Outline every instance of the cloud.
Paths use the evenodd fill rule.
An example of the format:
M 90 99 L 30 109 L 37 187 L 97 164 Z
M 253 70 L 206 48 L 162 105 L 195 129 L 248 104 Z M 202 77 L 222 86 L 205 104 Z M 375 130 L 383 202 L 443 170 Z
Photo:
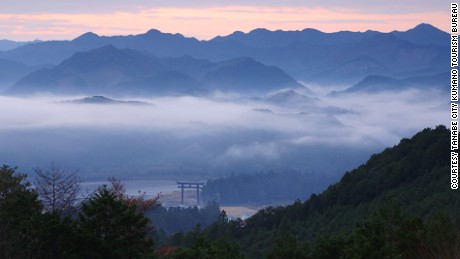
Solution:
M 321 96 L 321 101 L 315 109 L 299 106 L 280 106 L 220 95 L 215 98 L 178 97 L 139 99 L 154 104 L 149 106 L 103 105 L 83 105 L 59 103 L 59 101 L 73 99 L 78 97 L 54 97 L 20 98 L 0 97 L 0 111 L 9 111 L 0 113 L 0 162 L 30 168 L 54 161 L 96 175 L 114 175 L 128 171 L 135 175 L 144 174 L 207 174 L 235 172 L 253 172 L 258 170 L 291 168 L 328 173 L 348 170 L 362 163 L 373 153 L 398 143 L 401 138 L 408 137 L 425 128 L 448 123 L 446 112 L 449 108 L 445 99 L 441 94 L 416 91 L 371 95 L 355 95 L 332 98 Z M 337 107 L 351 112 L 338 112 L 327 107 Z
M 192 97 L 171 97 L 140 100 L 155 104 L 150 106 L 100 105 L 88 105 L 61 103 L 60 101 L 78 98 L 79 97 L 58 97 L 20 98 L 0 97 L 0 110 L 9 111 L 0 114 L 0 130 L 32 129 L 37 128 L 80 128 L 119 129 L 134 131 L 157 131 L 186 136 L 225 134 L 229 132 L 262 131 L 271 132 L 280 140 L 298 144 L 311 142 L 324 143 L 330 142 L 355 144 L 363 138 L 377 139 L 382 145 L 393 144 L 406 134 L 410 134 L 425 127 L 449 123 L 444 115 L 444 100 L 439 93 L 429 94 L 430 98 L 423 92 L 411 90 L 400 93 L 385 93 L 374 95 L 351 95 L 338 98 L 322 97 L 316 108 L 301 106 L 281 106 L 251 101 L 232 101 L 221 96 L 217 99 L 208 99 Z M 267 109 L 273 112 L 260 112 Z
M 279 158 L 280 149 L 278 145 L 274 143 L 259 143 L 255 142 L 257 143 L 252 143 L 248 145 L 234 145 L 227 149 L 224 155 L 224 158 L 231 157 L 229 158 L 244 159 L 262 158 L 267 159 L 275 159 Z
M 369 136 L 379 140 L 383 144 L 397 143 L 401 137 L 409 137 L 415 132 L 424 128 L 441 124 L 448 125 L 448 119 L 444 112 L 448 109 L 448 104 L 442 94 L 435 92 L 412 90 L 396 93 L 385 93 L 370 95 L 360 94 L 345 96 L 338 98 L 332 98 L 330 102 L 340 107 L 346 107 L 358 112 L 355 114 L 350 113 L 336 116 L 345 126 L 353 129 L 356 134 Z

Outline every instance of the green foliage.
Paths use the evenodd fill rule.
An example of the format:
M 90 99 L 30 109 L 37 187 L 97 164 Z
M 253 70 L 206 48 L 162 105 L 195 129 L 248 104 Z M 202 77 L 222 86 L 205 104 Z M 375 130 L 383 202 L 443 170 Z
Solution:
M 227 216 L 225 210 L 222 210 L 217 220 L 211 225 L 205 229 L 207 235 L 210 239 L 214 240 L 220 237 L 226 238 L 231 237 L 237 238 L 241 236 L 243 225 L 244 224 L 242 220 L 238 218 L 238 219 L 230 221 Z
M 213 259 L 234 259 L 243 258 L 243 257 L 237 244 L 229 242 L 223 239 L 220 239 L 212 241 L 206 237 L 198 226 L 194 231 L 189 234 L 193 241 L 191 247 L 182 247 L 168 258 L 181 258 L 179 259 L 188 258 Z
M 418 217 L 401 216 L 399 206 L 390 202 L 372 213 L 366 220 L 355 227 L 350 235 L 339 238 L 344 241 L 341 249 L 333 248 L 331 246 L 334 242 L 328 241 L 316 244 L 315 254 L 328 253 L 336 253 L 334 258 L 386 258 L 390 259 L 397 258 L 459 258 L 460 254 L 460 229 L 457 222 L 459 217 L 446 217 L 444 213 L 426 220 Z
M 78 221 L 68 217 L 63 217 L 60 212 L 56 211 L 48 213 L 43 213 L 43 206 L 38 199 L 36 191 L 30 188 L 30 184 L 26 180 L 26 175 L 16 173 L 14 168 L 3 166 L 0 170 L 0 258 L 7 258 L 145 258 L 153 256 L 153 245 L 148 218 L 144 217 L 142 213 L 136 212 L 136 205 L 122 199 L 106 187 L 102 187 L 87 200 L 83 203 Z
M 344 252 L 347 245 L 347 241 L 345 236 L 341 234 L 342 235 L 337 235 L 331 236 L 328 234 L 321 234 L 316 240 L 314 248 L 312 252 L 312 257 L 319 259 L 332 259 L 343 258 Z
M 445 258 L 455 258 L 458 254 L 458 235 L 438 235 L 435 230 L 443 228 L 446 234 L 448 228 L 458 229 L 458 224 L 453 219 L 442 221 L 432 221 L 434 213 L 440 210 L 446 212 L 449 219 L 460 212 L 460 196 L 450 189 L 449 178 L 449 143 L 450 131 L 443 126 L 439 126 L 434 129 L 425 129 L 410 139 L 404 139 L 397 145 L 371 157 L 365 164 L 350 172 L 345 173 L 341 180 L 319 195 L 314 194 L 304 203 L 298 201 L 291 205 L 277 208 L 269 207 L 258 212 L 239 226 L 230 220 L 225 226 L 211 226 L 205 231 L 217 229 L 230 229 L 233 225 L 233 231 L 209 231 L 214 239 L 223 238 L 238 243 L 247 256 L 251 258 L 262 258 L 268 255 L 275 256 L 296 251 L 302 242 L 309 242 L 312 248 L 310 255 L 314 258 L 434 258 L 442 251 L 448 251 Z M 434 222 L 445 222 L 446 226 L 430 227 Z M 447 250 L 447 242 L 453 245 Z
M 275 245 L 274 249 L 268 254 L 267 258 L 271 259 L 280 258 L 304 259 L 308 259 L 312 258 L 310 255 L 310 251 L 308 243 L 304 241 L 302 242 L 298 241 L 296 238 L 291 235 L 286 235 L 277 239 Z
M 430 220 L 424 223 L 424 228 L 422 233 L 416 237 L 420 244 L 418 248 L 412 253 L 418 257 L 423 258 L 460 258 L 460 214 L 455 214 L 447 213 L 447 211 L 438 211 Z
M 83 250 L 80 245 L 84 243 L 81 242 L 79 233 L 75 223 L 70 217 L 64 217 L 59 213 L 45 213 L 40 216 L 40 222 L 35 226 L 40 232 L 39 238 L 41 245 L 40 253 L 36 255 L 39 258 L 80 258 Z
M 17 168 L 12 168 L 5 165 L 0 168 L 0 258 L 33 258 L 39 251 L 40 247 L 39 230 L 35 227 L 39 224 L 42 206 L 38 201 L 36 192 L 30 189 L 30 184 L 25 181 L 26 175 L 15 172 Z
M 187 232 L 192 230 L 197 225 L 204 227 L 206 227 L 217 220 L 219 216 L 219 205 L 215 202 L 210 202 L 204 208 L 192 207 L 183 208 L 177 207 L 166 208 L 161 206 L 157 206 L 146 211 L 145 215 L 150 218 L 155 225 L 155 230 L 162 230 L 167 235 L 171 235 L 178 232 Z
M 360 224 L 354 229 L 350 239 L 350 244 L 345 249 L 349 258 L 403 258 L 403 252 L 404 250 L 403 243 L 405 235 L 403 224 L 403 219 L 400 213 L 399 207 L 391 203 L 387 206 L 380 209 L 377 211 L 379 212 L 372 215 L 364 222 Z
M 87 201 L 82 204 L 81 211 L 79 218 L 79 229 L 89 248 L 86 252 L 85 257 L 98 258 L 142 258 L 147 257 L 153 254 L 153 242 L 150 235 L 149 220 L 143 214 L 136 211 L 136 205 L 128 203 L 122 199 L 112 190 L 103 185 Z

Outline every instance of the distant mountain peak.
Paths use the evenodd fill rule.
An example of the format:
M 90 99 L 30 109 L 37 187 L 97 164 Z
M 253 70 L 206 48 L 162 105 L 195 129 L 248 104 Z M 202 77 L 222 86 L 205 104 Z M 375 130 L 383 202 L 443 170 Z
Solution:
M 266 95 L 262 98 L 264 101 L 273 103 L 282 104 L 305 104 L 303 105 L 313 104 L 319 101 L 319 99 L 310 97 L 299 93 L 293 89 L 289 88 L 285 89 L 283 89 L 271 92 Z
M 96 34 L 92 32 L 89 32 L 85 33 L 78 37 L 73 40 L 74 41 L 85 41 L 99 38 L 99 35 Z
M 418 25 L 414 27 L 417 28 L 429 28 L 434 29 L 432 28 L 436 29 L 437 28 L 432 25 L 428 23 L 421 23 Z
M 421 23 L 413 28 L 406 31 L 394 31 L 390 33 L 390 34 L 409 42 L 417 44 L 423 44 L 445 46 L 450 44 L 449 38 L 450 38 L 448 33 L 439 29 L 435 27 L 430 24 L 425 23 Z
M 313 28 L 306 28 L 301 31 L 303 32 L 311 32 L 320 33 L 322 32 L 318 30 Z
M 102 96 L 90 96 L 92 97 L 87 97 L 77 100 L 86 103 L 110 103 L 115 101 L 115 100 Z
M 235 31 L 231 34 L 230 35 L 238 36 L 236 35 L 241 36 L 245 35 L 245 33 L 241 31 Z
M 271 31 L 265 28 L 257 28 L 249 32 L 252 34 L 253 33 L 260 33 L 271 32 Z
M 185 38 L 182 34 L 178 33 L 170 33 L 162 32 L 156 29 L 150 29 L 144 34 L 139 35 L 142 36 L 152 39 L 153 38 L 162 38 L 167 37 L 167 38 L 171 37 L 177 40 L 178 39 L 180 38 L 181 39 Z
M 144 34 L 150 36 L 154 36 L 161 35 L 162 33 L 162 32 L 156 29 L 151 29 L 149 30 Z
M 427 23 L 420 23 L 414 27 L 405 31 L 401 31 L 395 30 L 391 32 L 391 34 L 406 33 L 425 33 L 429 32 L 433 33 L 443 32 L 443 31 L 432 25 Z
M 415 27 L 412 29 L 434 29 L 438 30 L 439 29 L 430 24 L 426 23 L 421 23 L 419 24 Z
M 91 96 L 82 98 L 68 101 L 64 101 L 63 103 L 82 104 L 119 104 L 138 105 L 150 105 L 149 103 L 136 101 L 123 101 L 111 99 L 104 96 Z

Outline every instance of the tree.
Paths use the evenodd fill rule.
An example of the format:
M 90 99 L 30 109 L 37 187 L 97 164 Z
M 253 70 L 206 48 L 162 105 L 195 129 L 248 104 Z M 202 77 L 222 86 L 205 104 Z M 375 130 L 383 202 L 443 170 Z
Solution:
M 145 217 L 143 213 L 138 211 L 136 204 L 131 204 L 121 197 L 113 190 L 104 185 L 94 193 L 82 204 L 79 216 L 79 228 L 82 234 L 82 239 L 87 248 L 83 257 L 89 258 L 144 258 L 153 255 L 153 242 L 151 232 L 149 225 L 149 219 Z
M 144 213 L 149 209 L 154 207 L 158 205 L 158 201 L 161 196 L 161 192 L 152 198 L 147 198 L 145 192 L 138 191 L 139 195 L 135 196 L 129 196 L 126 194 L 126 190 L 123 183 L 118 179 L 111 177 L 107 180 L 111 183 L 111 188 L 116 196 L 121 199 L 128 203 L 128 204 L 135 205 L 138 211 Z
M 44 205 L 45 210 L 53 213 L 66 211 L 73 207 L 77 200 L 77 196 L 80 190 L 80 180 L 75 171 L 67 171 L 53 164 L 52 163 L 49 167 L 44 169 L 40 168 L 35 168 L 36 178 L 36 188 L 40 198 Z
M 274 248 L 268 255 L 267 258 L 281 258 L 302 259 L 310 259 L 308 243 L 306 241 L 300 242 L 293 236 L 288 234 L 281 237 L 276 240 Z
M 213 240 L 208 239 L 205 235 L 201 230 L 201 228 L 198 224 L 193 231 L 187 234 L 188 238 L 192 238 L 192 245 L 189 247 L 182 247 L 178 249 L 170 255 L 170 258 L 191 258 L 216 259 L 233 258 L 237 259 L 243 257 L 237 244 L 229 242 L 223 239 Z
M 39 226 L 42 207 L 37 198 L 36 192 L 30 188 L 30 183 L 26 181 L 26 174 L 16 173 L 16 168 L 12 168 L 8 166 L 4 165 L 0 169 L 0 258 L 34 258 L 40 249 Z

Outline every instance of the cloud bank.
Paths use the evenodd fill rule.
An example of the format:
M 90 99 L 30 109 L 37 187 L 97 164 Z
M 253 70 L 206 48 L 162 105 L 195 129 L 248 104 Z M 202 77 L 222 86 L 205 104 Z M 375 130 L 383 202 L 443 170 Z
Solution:
M 341 173 L 362 163 L 373 153 L 398 143 L 401 138 L 411 136 L 424 128 L 448 123 L 447 104 L 443 95 L 412 90 L 401 93 L 370 95 L 355 95 L 337 98 L 322 97 L 315 107 L 267 103 L 250 99 L 220 97 L 216 98 L 174 97 L 139 100 L 154 104 L 147 106 L 77 104 L 60 103 L 60 101 L 76 98 L 41 97 L 24 99 L 0 97 L 0 157 L 4 159 L 2 163 L 21 166 L 26 169 L 53 161 L 100 175 L 111 175 L 130 172 L 134 175 L 218 175 L 237 172 L 287 168 L 328 173 Z

